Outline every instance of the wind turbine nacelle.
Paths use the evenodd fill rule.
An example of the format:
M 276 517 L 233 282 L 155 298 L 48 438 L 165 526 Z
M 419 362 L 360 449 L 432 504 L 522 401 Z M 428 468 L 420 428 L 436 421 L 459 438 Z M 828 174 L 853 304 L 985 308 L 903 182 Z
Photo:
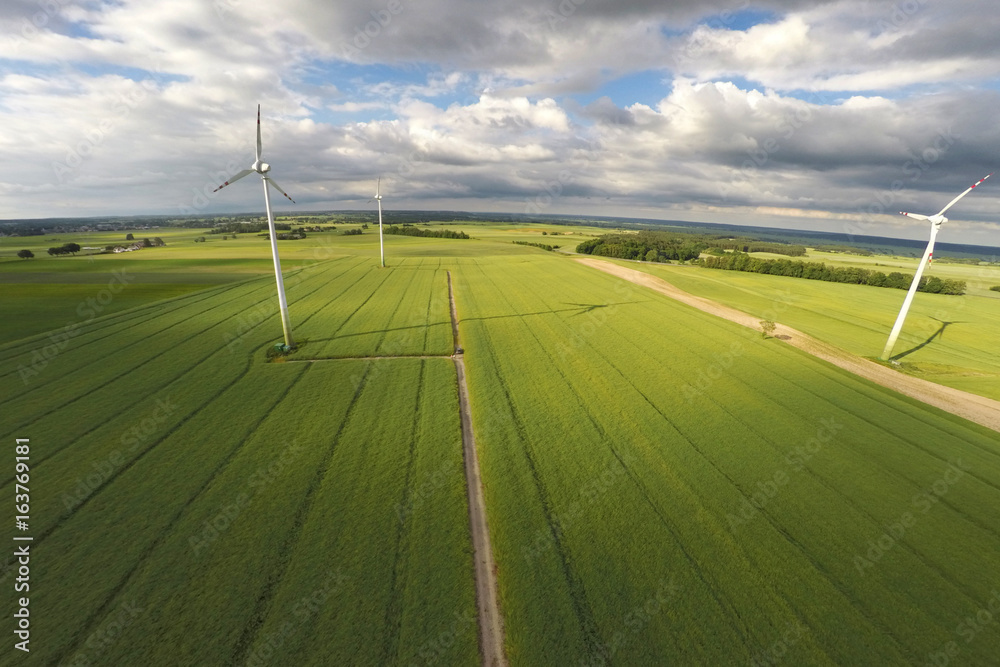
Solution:
M 942 215 L 935 215 L 928 218 L 936 227 L 940 227 L 941 224 L 948 222 L 948 218 L 947 218 Z
M 258 161 L 257 160 L 251 168 L 258 173 L 264 174 L 272 169 L 269 164 Z

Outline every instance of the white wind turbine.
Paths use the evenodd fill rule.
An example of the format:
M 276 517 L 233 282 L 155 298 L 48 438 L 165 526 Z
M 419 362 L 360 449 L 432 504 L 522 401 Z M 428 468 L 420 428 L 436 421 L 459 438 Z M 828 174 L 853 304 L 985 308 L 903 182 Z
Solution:
M 381 267 L 385 267 L 383 238 L 382 219 L 382 208 L 381 203 L 382 197 L 380 193 L 380 176 L 377 181 L 377 186 L 376 193 L 372 199 L 370 199 L 368 203 L 374 200 L 378 202 L 379 222 L 380 254 Z
M 256 159 L 249 169 L 245 169 L 236 174 L 213 191 L 215 192 L 252 173 L 261 174 L 267 215 L 270 241 L 275 272 L 280 309 L 285 345 L 290 348 L 294 346 L 289 318 L 277 245 L 276 232 L 271 207 L 268 186 L 269 184 L 291 201 L 295 203 L 289 195 L 266 174 L 270 171 L 270 165 L 261 161 L 261 150 L 260 107 L 258 103 L 256 146 Z
M 991 173 L 978 181 L 952 200 L 938 214 L 930 216 L 905 212 L 900 212 L 900 214 L 920 220 L 925 220 L 931 222 L 931 230 L 930 239 L 914 277 L 881 356 L 882 360 L 888 361 L 906 318 L 910 306 L 916 292 L 925 267 L 932 258 L 936 237 L 942 224 L 948 220 L 943 214 L 966 195 L 992 175 Z

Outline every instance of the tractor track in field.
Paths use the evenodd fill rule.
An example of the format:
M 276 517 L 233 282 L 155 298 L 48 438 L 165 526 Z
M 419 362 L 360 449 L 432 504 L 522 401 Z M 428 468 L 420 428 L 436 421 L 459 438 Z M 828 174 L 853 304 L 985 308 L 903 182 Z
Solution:
M 487 667 L 506 666 L 507 662 L 504 652 L 503 625 L 499 610 L 496 570 L 489 533 L 482 485 L 469 404 L 469 396 L 464 363 L 464 353 L 460 346 L 457 311 L 453 291 L 451 272 L 447 271 L 448 289 L 452 330 L 455 353 L 453 357 L 457 372 L 465 472 L 466 474 L 470 529 L 472 539 L 480 646 L 482 664 Z
M 778 339 L 809 354 L 882 386 L 996 431 L 1000 431 L 1000 401 L 991 399 L 907 375 L 845 351 L 785 325 L 777 324 L 774 335 Z M 759 328 L 759 318 L 706 298 L 696 296 L 682 290 L 656 276 L 608 262 L 591 258 L 575 258 L 577 262 L 636 284 L 647 287 L 689 306 L 755 330 Z

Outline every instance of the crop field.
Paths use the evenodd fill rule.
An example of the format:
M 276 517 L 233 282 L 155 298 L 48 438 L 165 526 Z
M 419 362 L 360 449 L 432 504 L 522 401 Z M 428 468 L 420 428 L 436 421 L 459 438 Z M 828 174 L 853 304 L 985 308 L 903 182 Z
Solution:
M 290 654 L 302 664 L 400 663 L 432 655 L 453 664 L 474 664 L 477 653 L 474 592 L 454 365 L 447 358 L 264 364 L 263 352 L 279 333 L 272 281 L 264 277 L 127 310 L 0 346 L 2 429 L 7 440 L 31 434 L 33 479 L 46 490 L 32 496 L 32 575 L 42 593 L 33 599 L 36 637 L 44 637 L 31 656 L 42 664 L 282 664 Z M 374 293 L 349 291 L 357 280 L 374 288 L 357 270 L 366 260 L 346 257 L 288 275 L 288 294 L 296 315 L 304 324 L 333 303 L 350 315 Z M 414 267 L 407 294 L 427 308 L 435 282 Z M 369 357 L 385 342 L 375 337 L 355 349 Z M 414 336 L 408 350 L 418 354 L 433 336 Z M 2 483 L 13 494 L 13 478 Z
M 448 303 L 446 270 L 441 266 L 441 259 L 405 258 L 383 271 L 374 270 L 367 262 L 361 262 L 337 278 L 338 284 L 320 294 L 305 301 L 326 300 L 314 315 L 303 321 L 296 335 L 307 341 L 291 359 L 372 356 L 451 355 L 452 337 Z
M 257 239 L 201 243 L 143 257 L 43 258 L 17 273 L 18 263 L 0 261 L 0 283 L 26 295 L 22 313 L 36 325 L 0 341 L 0 431 L 5 439 L 31 437 L 32 659 L 40 664 L 471 665 L 480 663 L 475 584 L 447 279 L 451 273 L 510 665 L 769 664 L 933 664 L 942 651 L 958 664 L 989 664 L 1000 649 L 1000 623 L 981 620 L 1000 584 L 1000 438 L 996 433 L 863 380 L 776 341 L 550 252 L 510 243 L 513 239 L 573 246 L 584 233 L 541 237 L 557 226 L 444 224 L 474 236 L 469 240 L 389 237 L 386 270 L 377 267 L 378 235 L 317 234 L 280 244 L 292 325 L 300 349 L 269 363 L 265 354 L 281 337 L 268 251 Z M 779 320 L 854 351 L 879 340 L 876 310 L 904 294 L 875 288 L 872 302 L 838 290 L 850 286 L 794 280 L 791 291 L 773 277 L 672 266 L 643 266 L 679 286 L 754 313 L 781 306 Z M 974 358 L 982 343 L 964 330 L 992 326 L 992 311 L 969 298 L 943 334 L 906 357 L 993 373 Z M 80 316 L 75 304 L 105 287 L 112 269 L 124 266 L 163 294 L 119 291 L 99 314 Z M 79 286 L 60 301 L 43 293 L 49 284 Z M 1 577 L 10 585 L 17 570 L 9 554 Z M 0 485 L 13 495 L 14 478 L 3 475 Z
M 628 267 L 649 272 L 695 295 L 707 297 L 756 316 L 783 323 L 859 356 L 874 358 L 880 354 L 905 295 L 904 291 L 855 285 L 847 285 L 765 275 L 715 271 L 696 267 L 629 263 Z M 959 296 L 917 293 L 893 355 L 905 371 L 937 383 L 1000 400 L 1000 358 L 995 351 L 1000 348 L 1000 299 L 974 294 Z
M 957 637 L 956 626 L 983 607 L 1000 583 L 1000 536 L 991 518 L 1000 507 L 1000 445 L 995 433 L 915 403 L 760 336 L 560 258 L 461 262 L 456 280 L 478 440 L 512 664 L 727 664 L 784 657 L 789 663 L 890 664 L 917 662 Z M 1000 644 L 1000 630 L 990 625 L 960 650 L 970 663 L 987 662 Z

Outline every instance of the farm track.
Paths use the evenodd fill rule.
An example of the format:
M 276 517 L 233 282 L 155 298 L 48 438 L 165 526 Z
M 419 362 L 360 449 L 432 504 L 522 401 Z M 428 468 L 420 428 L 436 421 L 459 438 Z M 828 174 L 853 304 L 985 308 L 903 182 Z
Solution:
M 486 667 L 505 666 L 503 623 L 499 610 L 495 563 L 489 535 L 481 477 L 472 424 L 463 353 L 458 353 L 460 345 L 457 310 L 454 297 L 451 272 L 447 271 L 447 276 L 452 332 L 456 353 L 454 357 L 458 381 L 465 471 L 466 475 L 470 529 L 474 551 L 474 560 L 478 617 L 482 663 Z
M 588 343 L 593 354 L 601 356 L 635 391 L 701 455 L 703 459 L 728 481 L 733 487 L 749 497 L 750 492 L 742 487 L 694 443 L 690 435 L 678 429 L 664 412 L 598 350 Z M 836 577 L 811 557 L 806 549 L 776 521 L 765 507 L 761 512 L 774 527 L 824 574 L 833 586 L 837 588 L 846 598 L 850 597 Z M 849 493 L 845 493 L 815 471 L 808 470 L 809 476 L 877 526 L 879 519 L 857 502 Z M 901 547 L 939 575 L 959 592 L 970 600 L 974 599 L 974 592 L 967 589 L 946 571 L 942 569 L 908 544 L 901 543 Z M 886 431 L 887 435 L 900 439 L 905 445 L 917 449 L 947 465 L 951 461 L 946 457 L 940 456 L 917 440 Z M 920 482 L 904 475 L 896 470 L 881 463 L 874 464 L 887 475 L 911 486 L 914 493 L 923 490 Z M 981 530 L 988 532 L 992 529 L 982 521 L 967 515 L 946 498 L 940 498 L 939 503 L 952 509 Z M 709 396 L 704 396 L 731 419 L 752 430 L 748 424 L 724 402 Z M 779 375 L 782 380 L 793 384 L 803 392 L 821 400 L 832 401 L 831 397 L 822 395 L 804 384 L 797 382 L 792 378 Z M 898 407 L 873 391 L 873 398 L 888 410 L 899 411 Z M 758 433 L 758 437 L 773 451 L 780 452 L 780 448 L 770 438 Z M 968 473 L 985 484 L 999 490 L 997 485 L 983 478 L 974 471 Z M 857 417 L 877 430 L 885 430 L 882 425 L 864 417 Z M 773 369 L 761 366 L 760 373 L 774 373 Z M 847 383 L 836 377 L 831 377 L 839 385 L 847 387 Z M 643 350 L 634 346 L 633 354 L 646 354 Z M 869 617 L 869 623 L 878 624 Z M 882 632 L 891 635 L 884 627 Z M 615 323 L 608 323 L 613 329 Z M 935 426 L 928 423 L 929 429 Z
M 809 354 L 875 383 L 993 430 L 1000 432 L 1000 402 L 903 374 L 863 358 L 855 356 L 785 325 L 776 324 L 775 337 Z M 748 314 L 713 301 L 683 291 L 664 280 L 646 273 L 600 260 L 588 258 L 576 258 L 579 263 L 654 290 L 692 307 L 752 329 L 758 329 L 759 320 Z

